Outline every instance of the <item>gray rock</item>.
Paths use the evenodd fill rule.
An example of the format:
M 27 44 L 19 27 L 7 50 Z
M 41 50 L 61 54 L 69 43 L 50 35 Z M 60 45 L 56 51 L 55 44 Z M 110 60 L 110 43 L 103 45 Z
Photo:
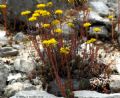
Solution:
M 37 1 L 35 0 L 16 0 L 18 1 L 14 0 L 8 0 L 7 5 L 8 3 L 8 8 L 9 14 L 8 12 L 9 16 L 9 17 L 13 19 L 17 16 L 17 18 L 21 20 L 25 20 L 25 17 L 24 17 L 20 15 L 21 11 L 28 10 L 33 10 L 34 7 L 35 9 L 35 5 Z
M 87 2 L 99 1 L 106 3 L 105 4 L 109 1 L 107 0 L 90 0 Z
M 7 77 L 9 72 L 10 71 L 6 68 L 4 63 L 0 62 L 0 95 L 6 86 Z
M 15 70 L 17 70 L 23 72 L 29 73 L 30 72 L 34 69 L 35 69 L 36 65 L 35 64 L 30 58 L 26 59 L 19 57 L 14 61 L 14 66 Z
M 74 91 L 75 97 L 78 98 L 120 98 L 120 93 L 110 94 L 105 94 L 99 93 L 95 91 L 90 91 L 84 90 L 82 91 Z M 35 97 L 39 98 L 37 97 L 44 98 L 64 98 L 62 97 L 57 97 L 44 91 L 33 90 L 31 91 L 21 91 L 15 94 L 15 96 L 9 98 L 16 98 L 20 97 L 20 96 L 24 98 L 32 97 L 36 98 Z
M 17 42 L 22 41 L 25 39 L 25 35 L 21 32 L 20 32 L 16 34 L 13 39 L 15 40 L 13 41 L 19 41 Z
M 106 18 L 102 18 L 97 12 L 91 11 L 90 11 L 89 15 L 88 20 L 92 22 L 90 23 L 98 23 L 96 22 L 101 23 L 107 25 L 111 25 L 110 20 Z M 81 21 L 79 22 L 83 21 L 83 17 L 84 17 L 82 10 L 80 13 L 79 11 L 79 14 L 77 18 L 77 21 Z
M 90 6 L 92 9 L 94 11 L 101 15 L 101 16 L 105 16 L 109 14 L 109 9 L 105 3 L 101 1 L 92 1 L 94 2 L 90 2 Z
M 5 90 L 5 94 L 4 92 L 5 96 L 9 97 L 12 96 L 19 91 L 24 90 L 29 90 L 27 91 L 31 90 L 35 90 L 36 88 L 36 87 L 29 83 L 26 83 L 22 82 L 24 83 L 18 82 L 11 84 L 6 87 Z
M 81 89 L 86 89 L 90 87 L 90 84 L 89 79 L 81 78 L 81 80 L 77 81 L 79 80 L 74 79 L 72 80 L 73 84 L 73 88 L 76 90 Z M 53 82 L 50 82 L 48 86 L 51 88 L 48 92 L 55 95 L 61 95 L 60 91 L 57 84 L 56 85 L 56 81 L 51 81 Z M 64 82 L 66 81 L 62 79 L 62 82 Z
M 42 85 L 42 83 L 39 78 L 39 77 L 34 78 L 36 79 L 32 79 L 32 80 L 35 86 L 36 85 Z
M 15 96 L 9 98 L 19 98 L 17 97 L 22 96 L 24 98 L 30 98 L 28 97 L 33 98 L 31 97 L 36 98 L 64 98 L 62 97 L 57 97 L 44 91 L 34 90 L 30 91 L 21 91 L 15 94 Z
M 19 50 L 22 49 L 26 48 L 25 47 L 24 45 L 17 44 L 13 44 L 12 47 Z
M 110 80 L 110 88 L 112 92 L 120 92 L 120 75 L 111 75 Z
M 17 52 L 19 51 L 11 47 L 3 47 L 1 48 L 0 49 L 0 57 L 4 57 L 13 56 L 17 56 L 19 52 Z
M 76 91 L 74 92 L 75 96 L 75 97 L 82 98 L 120 98 L 120 93 L 108 94 L 99 93 L 95 91 L 90 91 L 85 90 L 81 91 Z

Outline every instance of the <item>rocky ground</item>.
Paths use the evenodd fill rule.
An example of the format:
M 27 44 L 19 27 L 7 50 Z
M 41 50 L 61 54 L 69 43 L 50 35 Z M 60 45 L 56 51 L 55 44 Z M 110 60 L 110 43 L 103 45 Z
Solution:
M 6 96 L 5 98 L 19 98 L 20 96 L 24 96 L 26 98 L 29 96 L 40 96 L 36 98 L 43 98 L 42 95 L 46 98 L 50 97 L 51 98 L 58 98 L 53 95 L 49 94 L 42 89 L 42 84 L 40 79 L 37 75 L 33 76 L 34 73 L 35 75 L 34 69 L 38 68 L 41 64 L 39 61 L 39 65 L 35 60 L 34 55 L 35 52 L 33 48 L 31 43 L 27 40 L 27 36 L 21 31 L 22 32 L 17 32 L 13 37 L 13 41 L 12 45 L 9 45 L 9 38 L 6 37 L 2 26 L 1 25 L 0 36 L 0 92 L 1 98 L 3 98 Z M 76 97 L 83 98 L 120 98 L 120 84 L 119 86 L 120 78 L 120 51 L 119 47 L 120 41 L 120 32 L 117 25 L 116 20 L 118 19 L 115 19 L 114 29 L 116 37 L 114 43 L 112 43 L 110 34 L 111 34 L 111 21 L 106 17 L 112 13 L 114 13 L 115 18 L 118 17 L 118 12 L 117 3 L 112 0 L 89 0 L 89 3 L 91 10 L 88 18 L 92 24 L 89 31 L 89 35 L 91 36 L 95 36 L 95 34 L 92 30 L 96 27 L 99 27 L 103 30 L 97 34 L 101 38 L 97 40 L 97 41 L 94 46 L 94 48 L 99 46 L 98 57 L 97 59 L 107 65 L 109 64 L 110 67 L 113 72 L 109 79 L 110 83 L 110 88 L 112 92 L 113 93 L 117 92 L 117 94 L 104 94 L 98 93 L 94 91 L 76 91 L 74 92 Z M 21 12 L 21 6 L 23 6 L 18 4 L 24 3 L 25 4 L 22 10 L 28 8 L 32 8 L 33 6 L 36 2 L 33 2 L 33 0 L 27 0 L 23 2 L 21 0 L 17 0 L 17 6 L 16 4 L 16 0 L 7 0 L 10 2 L 7 2 L 11 5 L 11 9 L 16 8 L 14 12 L 17 12 L 13 14 L 18 14 L 20 10 Z M 80 23 L 83 17 L 83 12 L 79 12 L 73 17 L 70 18 L 72 19 L 76 18 L 75 19 L 75 23 L 76 21 Z M 62 28 L 64 32 L 65 36 L 70 34 L 68 32 L 70 28 L 66 26 L 63 22 Z M 81 53 L 84 49 L 85 47 L 85 43 L 83 43 L 83 44 L 79 46 L 80 50 L 78 53 L 81 55 Z M 41 50 L 43 49 L 41 46 Z

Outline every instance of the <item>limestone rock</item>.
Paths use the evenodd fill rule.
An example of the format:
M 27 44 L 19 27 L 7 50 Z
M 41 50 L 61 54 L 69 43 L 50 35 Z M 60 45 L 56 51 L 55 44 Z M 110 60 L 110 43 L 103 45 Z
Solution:
M 90 6 L 92 9 L 94 11 L 101 15 L 101 16 L 105 16 L 109 14 L 109 9 L 105 3 L 101 1 L 92 1 L 94 2 L 90 2 Z
M 5 90 L 5 96 L 9 97 L 12 96 L 17 92 L 23 90 L 35 90 L 36 89 L 34 85 L 33 87 L 33 85 L 29 83 L 26 83 L 22 82 L 24 83 L 18 82 L 11 84 L 6 87 Z
M 0 57 L 3 57 L 14 56 L 18 55 L 19 52 L 17 52 L 19 51 L 11 47 L 3 47 L 1 48 L 0 49 Z
M 2 92 L 6 86 L 7 77 L 9 72 L 10 71 L 6 68 L 4 63 L 0 62 L 0 94 L 2 94 Z
M 120 82 L 119 84 L 120 80 L 120 75 L 111 75 L 110 80 L 110 88 L 112 92 L 120 92 Z

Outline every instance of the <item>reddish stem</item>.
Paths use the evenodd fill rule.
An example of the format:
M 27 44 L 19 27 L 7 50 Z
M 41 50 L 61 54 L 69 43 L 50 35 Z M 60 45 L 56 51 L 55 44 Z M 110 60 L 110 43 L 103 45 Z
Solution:
M 51 62 L 54 73 L 56 80 L 57 83 L 59 88 L 60 89 L 63 96 L 64 97 L 66 97 L 65 88 L 65 87 L 60 78 L 56 69 L 53 59 L 52 55 L 53 55 L 48 47 L 47 50 L 49 54 L 49 58 Z
M 4 24 L 7 37 L 9 34 L 7 30 L 7 9 L 5 8 L 3 9 L 2 9 L 4 21 Z M 2 2 L 5 6 L 6 4 L 6 0 L 3 0 Z

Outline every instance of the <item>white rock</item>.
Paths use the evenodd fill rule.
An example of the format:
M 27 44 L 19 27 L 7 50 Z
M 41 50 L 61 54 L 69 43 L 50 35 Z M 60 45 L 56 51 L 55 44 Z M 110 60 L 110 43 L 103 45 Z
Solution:
M 118 28 L 118 23 L 115 28 L 115 31 L 118 33 L 116 34 L 120 34 L 120 30 Z M 119 26 L 120 26 L 120 25 L 119 24 Z
M 34 69 L 36 68 L 34 67 L 36 67 L 34 62 L 29 58 L 27 60 L 22 58 L 20 58 L 18 57 L 14 62 L 14 66 L 15 70 L 17 70 L 23 72 L 29 73 L 30 72 Z
M 82 91 L 75 91 L 74 93 L 76 98 L 120 98 L 120 93 L 110 94 L 105 94 L 99 93 L 95 91 L 90 91 L 84 90 Z M 17 98 L 21 96 L 21 97 L 26 98 L 33 97 L 34 98 L 38 97 L 36 98 L 64 98 L 62 97 L 57 97 L 44 91 L 33 90 L 31 91 L 21 91 L 15 94 L 15 96 L 9 98 Z
M 15 96 L 9 98 L 19 98 L 17 97 L 22 96 L 24 98 L 33 98 L 31 97 L 36 98 L 64 98 L 62 97 L 57 97 L 44 91 L 34 90 L 30 91 L 21 91 L 15 94 Z
M 25 83 L 18 82 L 14 83 L 10 85 L 8 85 L 5 89 L 5 94 L 8 98 L 9 97 L 13 95 L 17 92 L 23 90 L 35 90 L 36 89 L 32 84 L 28 83 Z
M 109 25 L 107 24 L 111 24 L 110 23 L 109 19 L 105 18 L 102 18 L 97 12 L 91 11 L 90 12 L 88 18 L 92 23 L 97 22 L 99 22 Z M 84 16 L 83 11 L 82 11 L 78 13 L 80 14 L 79 15 L 77 19 L 79 20 L 77 21 L 82 21 Z
M 104 16 L 109 14 L 109 9 L 105 3 L 100 1 L 92 1 L 94 2 L 90 2 L 90 7 L 91 7 L 93 11 L 95 11 L 99 14 Z
M 5 31 L 1 31 L 0 29 L 0 44 L 2 45 L 7 44 L 8 40 L 6 36 L 6 32 Z
M 19 73 L 14 75 L 10 73 L 8 77 L 7 81 L 16 80 L 22 77 L 23 76 Z
M 112 92 L 120 92 L 120 75 L 111 75 L 110 80 L 110 88 Z
M 81 98 L 120 98 L 120 93 L 110 94 L 105 94 L 99 93 L 95 91 L 88 91 L 85 90 L 81 91 L 75 91 L 74 93 L 76 97 Z
M 1 93 L 4 89 L 6 86 L 7 77 L 9 72 L 9 71 L 3 62 L 0 61 L 0 95 Z

